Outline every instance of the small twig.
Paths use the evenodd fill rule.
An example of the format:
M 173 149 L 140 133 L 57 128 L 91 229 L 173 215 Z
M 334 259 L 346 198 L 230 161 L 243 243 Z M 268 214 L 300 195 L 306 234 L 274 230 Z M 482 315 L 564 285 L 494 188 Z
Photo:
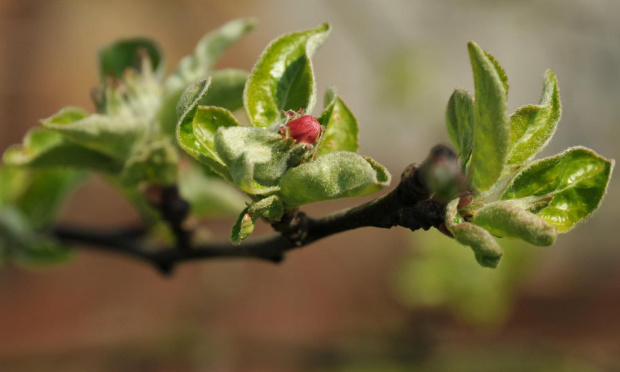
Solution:
M 143 240 L 134 234 L 121 231 L 98 231 L 61 227 L 55 229 L 52 234 L 60 240 L 83 244 L 101 250 L 125 254 L 151 263 L 163 273 L 170 273 L 176 264 L 186 261 L 217 258 L 253 258 L 277 263 L 283 260 L 285 252 L 304 246 L 334 234 L 362 227 L 390 228 L 394 226 L 402 226 L 412 230 L 437 228 L 442 224 L 445 211 L 443 205 L 431 199 L 427 186 L 414 165 L 410 165 L 403 173 L 399 185 L 388 194 L 358 206 L 318 218 L 308 217 L 305 213 L 297 211 L 292 212 L 272 227 L 280 234 L 249 240 L 237 246 L 227 243 L 213 243 L 191 247 L 191 232 L 184 230 L 182 214 L 176 214 L 164 209 L 162 214 L 173 230 L 178 243 L 173 247 L 156 247 L 145 249 Z M 454 153 L 444 146 L 435 147 L 421 167 L 436 161 L 438 156 L 454 159 Z M 173 189 L 168 197 L 173 201 L 180 199 Z M 166 197 L 164 192 L 161 205 L 166 205 Z

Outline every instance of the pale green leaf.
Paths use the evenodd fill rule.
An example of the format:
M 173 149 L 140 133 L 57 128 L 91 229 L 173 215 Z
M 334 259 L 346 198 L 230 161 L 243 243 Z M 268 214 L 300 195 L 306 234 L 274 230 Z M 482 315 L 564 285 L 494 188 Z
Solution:
M 98 54 L 100 75 L 102 80 L 109 76 L 120 80 L 127 69 L 132 69 L 138 72 L 143 72 L 145 59 L 147 56 L 150 63 L 149 69 L 155 72 L 160 79 L 165 71 L 165 65 L 163 56 L 159 47 L 156 43 L 148 39 L 142 38 L 135 38 L 133 39 L 119 40 L 100 49 Z
M 269 44 L 254 67 L 246 84 L 244 92 L 244 103 L 249 121 L 253 126 L 268 127 L 284 119 L 283 110 L 290 110 L 297 111 L 303 108 L 307 113 L 311 112 L 316 100 L 316 85 L 311 61 L 311 57 L 328 36 L 330 29 L 328 24 L 322 24 L 315 29 L 283 35 Z
M 483 49 L 474 42 L 469 42 L 468 47 L 473 71 L 475 91 L 473 144 L 471 166 L 472 184 L 478 191 L 486 191 L 497 181 L 505 164 L 509 149 L 510 139 L 510 131 L 507 113 L 507 94 L 505 86 L 496 64 Z
M 193 128 L 196 139 L 202 144 L 212 157 L 217 158 L 218 157 L 215 145 L 215 137 L 217 130 L 221 127 L 225 128 L 239 126 L 237 119 L 233 116 L 231 112 L 224 108 L 211 106 L 198 106 L 193 119 Z
M 55 241 L 50 239 L 31 229 L 27 220 L 19 211 L 11 207 L 0 208 L 0 264 L 8 261 L 12 264 L 28 267 L 41 264 L 51 264 L 65 261 L 72 257 L 72 252 L 62 247 Z
M 192 215 L 199 217 L 209 217 L 211 218 L 236 215 L 245 207 L 245 197 L 229 183 L 216 176 L 208 174 L 197 165 L 189 164 L 191 165 L 182 170 L 179 176 L 179 191 L 182 197 L 190 203 Z
M 543 220 L 542 218 L 511 203 L 504 201 L 498 201 L 485 205 L 476 212 L 473 223 L 487 230 L 492 234 L 500 237 L 517 238 L 537 246 L 548 246 L 553 244 L 557 235 L 557 229 Z
M 561 115 L 561 107 L 558 84 L 554 73 L 550 70 L 546 72 L 542 96 L 538 105 L 528 105 L 520 107 L 510 116 L 511 144 L 511 148 L 508 157 L 507 163 L 518 165 L 524 163 L 532 158 L 544 148 L 554 134 L 556 127 Z
M 229 169 L 223 162 L 212 148 L 207 148 L 196 136 L 194 129 L 194 119 L 198 110 L 198 105 L 205 96 L 209 88 L 211 79 L 207 78 L 193 83 L 185 90 L 178 103 L 177 110 L 179 117 L 176 134 L 178 144 L 183 150 L 200 162 L 210 167 L 217 174 L 228 180 L 232 180 Z
M 539 211 L 537 215 L 553 226 L 557 227 L 559 232 L 566 232 L 570 230 L 579 222 L 590 216 L 599 206 L 606 192 L 614 164 L 614 160 L 607 160 L 589 149 L 582 147 L 574 147 L 560 154 L 534 162 L 519 172 L 510 182 L 499 198 L 504 200 L 520 199 L 550 195 L 554 197 L 547 207 Z
M 456 150 L 460 153 L 461 161 L 463 165 L 467 164 L 472 151 L 474 128 L 474 101 L 469 92 L 461 89 L 456 89 L 450 97 L 446 111 L 446 124 L 449 137 Z
M 3 156 L 3 161 L 7 164 L 16 166 L 43 167 L 66 167 L 97 170 L 114 173 L 119 171 L 122 165 L 121 159 L 115 159 L 109 156 L 81 146 L 66 139 L 62 134 L 52 130 L 44 128 L 36 128 L 30 130 L 24 138 L 22 145 L 16 145 L 12 146 L 6 150 Z
M 344 151 L 357 152 L 359 147 L 358 140 L 358 124 L 357 120 L 351 111 L 339 97 L 332 95 L 331 102 L 317 119 L 326 128 L 320 139 L 318 152 L 318 156 L 322 156 L 335 151 Z
M 281 179 L 279 184 L 280 190 L 279 194 L 286 205 L 291 207 L 325 200 L 366 195 L 380 190 L 389 185 L 391 178 L 387 170 L 373 160 L 351 152 L 334 152 L 318 158 L 312 162 L 303 164 L 288 171 Z
M 235 244 L 239 244 L 253 232 L 256 222 L 260 218 L 265 218 L 267 221 L 272 222 L 279 221 L 282 217 L 284 211 L 282 203 L 276 195 L 271 195 L 252 204 L 242 211 L 237 221 L 233 227 L 231 234 L 231 241 Z
M 120 175 L 121 182 L 126 186 L 136 185 L 143 182 L 153 185 L 158 185 L 165 186 L 174 184 L 177 179 L 177 166 L 179 162 L 179 155 L 176 148 L 168 138 L 150 142 L 139 148 L 126 162 Z
M 65 201 L 70 192 L 74 190 L 84 178 L 85 174 L 80 171 L 58 168 L 51 168 L 47 169 L 25 170 L 28 179 L 23 186 L 24 188 L 19 198 L 15 200 L 13 204 L 25 217 L 34 229 L 41 229 L 50 225 Z
M 256 24 L 255 19 L 238 19 L 229 22 L 217 29 L 206 34 L 197 44 L 194 53 L 183 58 L 180 62 L 175 72 L 170 76 L 166 82 L 166 89 L 168 93 L 175 91 L 183 91 L 188 85 L 196 80 L 204 78 L 212 74 L 211 70 L 215 62 L 223 53 L 227 49 L 234 43 L 254 28 Z
M 503 253 L 502 249 L 490 233 L 483 228 L 468 222 L 465 222 L 459 214 L 457 208 L 460 199 L 455 199 L 447 205 L 446 210 L 445 224 L 447 228 L 453 236 L 455 240 L 464 245 L 471 247 L 475 255 L 476 259 L 482 266 L 494 268 L 498 265 Z
M 215 70 L 211 75 L 211 83 L 207 92 L 202 98 L 198 105 L 218 106 L 233 111 L 242 107 L 243 103 L 243 91 L 247 78 L 247 72 L 241 70 L 231 69 Z M 173 94 L 169 93 L 165 95 L 158 115 L 161 127 L 164 133 L 173 133 L 178 120 L 177 111 L 177 104 L 184 90 L 178 90 Z
M 64 137 L 78 145 L 95 151 L 122 162 L 127 158 L 132 151 L 135 144 L 143 139 L 146 131 L 146 122 L 136 117 L 111 116 L 96 114 L 90 115 L 82 109 L 73 107 L 67 107 L 62 109 L 56 114 L 49 118 L 40 121 L 43 126 L 61 133 Z
M 233 183 L 242 190 L 253 195 L 261 195 L 270 194 L 278 190 L 278 181 L 289 168 L 299 164 L 306 152 L 304 143 L 295 144 L 292 139 L 285 139 L 279 134 L 260 128 L 238 127 L 231 127 L 227 128 L 220 128 L 217 132 L 215 138 L 215 145 L 219 156 L 229 169 Z

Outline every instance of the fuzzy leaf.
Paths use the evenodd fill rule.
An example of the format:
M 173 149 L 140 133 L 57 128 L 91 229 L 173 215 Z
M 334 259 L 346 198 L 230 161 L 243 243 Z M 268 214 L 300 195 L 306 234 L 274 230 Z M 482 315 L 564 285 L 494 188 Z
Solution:
M 34 128 L 29 131 L 24 138 L 23 144 L 12 146 L 6 150 L 3 157 L 3 161 L 7 164 L 16 166 L 45 167 L 55 167 L 55 166 L 98 170 L 113 173 L 119 171 L 122 165 L 120 159 L 114 159 L 111 157 L 81 146 L 66 139 L 62 134 L 52 130 L 44 128 Z
M 176 70 L 166 81 L 162 104 L 158 116 L 163 133 L 173 133 L 179 117 L 183 112 L 175 111 L 179 99 L 187 87 L 196 81 L 212 76 L 211 90 L 215 92 L 211 97 L 212 102 L 201 102 L 202 105 L 217 105 L 233 110 L 241 107 L 243 86 L 247 77 L 247 73 L 237 70 L 212 71 L 213 64 L 228 47 L 254 28 L 256 22 L 252 19 L 238 19 L 227 23 L 218 29 L 206 34 L 198 43 L 193 54 L 185 57 L 181 60 Z M 243 82 L 240 81 L 243 75 Z
M 312 111 L 316 98 L 316 87 L 312 65 L 311 58 L 315 52 L 328 36 L 330 29 L 328 24 L 322 24 L 315 29 L 283 35 L 269 44 L 254 67 L 246 84 L 244 92 L 244 103 L 247 115 L 251 125 L 261 127 L 268 127 L 284 119 L 283 110 L 296 110 L 303 109 L 308 113 Z
M 528 105 L 520 107 L 514 112 L 510 118 L 511 140 L 511 149 L 508 158 L 507 164 L 520 164 L 524 163 L 532 158 L 545 147 L 553 135 L 561 115 L 561 107 L 558 84 L 554 73 L 549 69 L 545 74 L 544 86 L 542 96 L 538 105 Z
M 547 207 L 539 211 L 537 215 L 558 229 L 562 233 L 570 230 L 579 222 L 590 216 L 599 206 L 606 192 L 614 164 L 614 160 L 607 160 L 589 149 L 582 147 L 574 147 L 560 154 L 534 162 L 519 172 L 510 182 L 500 197 L 503 200 L 521 199 L 551 195 L 553 198 Z
M 177 106 L 177 111 L 180 115 L 179 122 L 177 126 L 177 141 L 180 147 L 186 152 L 200 162 L 210 167 L 213 171 L 227 180 L 231 180 L 230 171 L 214 150 L 214 148 L 209 148 L 196 138 L 196 134 L 194 130 L 194 120 L 198 109 L 198 105 L 205 96 L 209 88 L 211 80 L 209 77 L 195 82 L 188 87 L 183 94 L 180 99 Z
M 340 98 L 332 94 L 331 98 L 331 102 L 317 119 L 325 128 L 325 130 L 320 140 L 318 152 L 318 156 L 322 156 L 335 151 L 344 151 L 357 152 L 359 147 L 358 140 L 358 125 L 357 120 L 350 110 Z
M 480 191 L 486 191 L 497 181 L 505 164 L 509 149 L 510 141 L 510 131 L 507 113 L 507 94 L 505 86 L 494 59 L 474 42 L 469 42 L 468 46 L 474 77 L 475 94 L 474 115 L 474 128 L 471 167 L 472 181 L 475 188 Z
M 140 38 L 120 40 L 99 50 L 99 62 L 100 76 L 102 80 L 108 77 L 120 79 L 127 69 L 133 69 L 137 72 L 143 71 L 144 53 L 148 56 L 151 64 L 151 70 L 156 72 L 158 79 L 162 77 L 165 70 L 165 63 L 159 46 L 154 42 L 148 39 Z
M 471 247 L 475 255 L 476 260 L 483 266 L 493 268 L 497 267 L 503 254 L 502 249 L 490 233 L 485 229 L 463 220 L 459 214 L 457 208 L 460 199 L 455 199 L 447 205 L 446 210 L 445 225 L 452 234 L 455 240 L 464 245 Z
M 153 185 L 170 185 L 176 182 L 177 176 L 177 167 L 179 160 L 179 155 L 173 143 L 167 139 L 151 142 L 142 147 L 127 160 L 120 176 L 121 182 L 126 186 L 136 185 L 142 182 L 146 182 Z
M 263 195 L 272 193 L 278 190 L 277 184 L 279 180 L 290 167 L 298 165 L 305 154 L 305 144 L 301 143 L 297 144 L 291 139 L 285 139 L 279 134 L 260 128 L 236 127 L 220 128 L 215 135 L 215 145 L 219 156 L 230 170 L 232 181 L 242 190 L 253 195 Z
M 179 176 L 179 191 L 182 197 L 189 202 L 191 206 L 192 216 L 201 217 L 211 217 L 209 218 L 237 215 L 245 206 L 245 197 L 229 183 L 216 176 L 207 174 L 202 167 L 200 169 L 198 164 L 190 164 L 190 166 L 182 170 Z
M 208 90 L 199 103 L 199 105 L 216 106 L 222 107 L 232 111 L 236 110 L 242 107 L 243 103 L 243 91 L 247 78 L 247 72 L 235 69 L 215 70 L 211 75 L 211 83 Z M 165 94 L 158 115 L 161 127 L 164 133 L 173 133 L 178 120 L 177 110 L 177 104 L 183 93 L 182 88 L 173 94 L 169 93 Z
M 351 152 L 334 152 L 318 158 L 313 162 L 303 164 L 288 171 L 279 182 L 281 199 L 288 206 L 297 206 L 320 201 L 340 198 L 361 196 L 378 191 L 389 185 L 391 177 L 388 171 L 382 166 L 371 159 Z
M 197 44 L 194 53 L 183 58 L 180 62 L 175 72 L 170 76 L 166 82 L 166 90 L 168 94 L 177 91 L 182 92 L 188 85 L 196 80 L 204 78 L 212 74 L 211 70 L 215 62 L 223 53 L 227 49 L 234 43 L 254 28 L 256 24 L 255 19 L 237 19 L 229 22 L 217 29 L 206 34 Z
M 537 246 L 548 246 L 553 244 L 557 235 L 557 229 L 536 215 L 521 208 L 511 203 L 503 201 L 499 201 L 485 205 L 477 211 L 473 223 L 487 230 L 493 235 L 502 237 L 517 238 Z
M 460 154 L 462 164 L 466 164 L 471 154 L 473 141 L 474 123 L 474 101 L 469 92 L 461 89 L 456 89 L 449 100 L 446 112 L 446 121 L 448 134 L 455 148 Z
M 146 123 L 142 120 L 132 117 L 110 116 L 96 114 L 90 115 L 82 109 L 74 107 L 67 107 L 62 109 L 56 114 L 49 118 L 41 120 L 41 124 L 45 127 L 56 131 L 72 142 L 85 148 L 92 150 L 123 162 L 130 154 L 135 144 L 143 138 L 146 130 Z
M 253 232 L 257 219 L 263 217 L 270 221 L 277 221 L 281 219 L 284 211 L 282 203 L 277 196 L 273 195 L 260 200 L 254 203 L 242 211 L 237 221 L 233 227 L 231 234 L 231 240 L 233 244 L 239 244 Z
M 12 207 L 0 208 L 0 265 L 6 261 L 21 266 L 31 266 L 41 264 L 51 264 L 65 261 L 72 257 L 72 252 L 60 246 L 56 241 L 49 239 L 35 231 L 32 230 L 27 221 L 21 213 Z

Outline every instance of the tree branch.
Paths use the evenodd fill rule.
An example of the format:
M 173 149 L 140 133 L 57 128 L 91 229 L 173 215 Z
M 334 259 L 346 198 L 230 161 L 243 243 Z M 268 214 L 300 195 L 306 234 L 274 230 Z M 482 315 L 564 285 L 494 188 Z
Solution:
M 429 173 L 424 170 L 440 161 L 455 161 L 455 155 L 451 149 L 441 145 L 435 147 L 429 156 L 419 167 L 413 164 L 406 168 L 397 187 L 387 194 L 378 198 L 355 207 L 314 219 L 299 211 L 293 211 L 272 226 L 279 234 L 261 238 L 251 239 L 237 246 L 228 243 L 212 243 L 190 247 L 191 232 L 182 229 L 182 222 L 186 214 L 181 218 L 173 213 L 163 214 L 165 219 L 171 226 L 177 240 L 175 247 L 146 247 L 143 238 L 144 230 L 136 229 L 109 231 L 94 231 L 87 229 L 60 227 L 53 230 L 52 234 L 62 241 L 76 243 L 104 251 L 124 254 L 147 262 L 153 265 L 163 273 L 169 274 L 177 264 L 187 261 L 218 258 L 253 258 L 276 263 L 282 261 L 287 251 L 308 245 L 318 240 L 338 233 L 363 227 L 390 228 L 394 226 L 402 226 L 411 230 L 437 228 L 443 223 L 444 213 L 444 205 L 430 198 L 430 193 L 424 175 Z M 169 190 L 163 200 L 177 200 L 179 195 Z M 161 209 L 165 212 L 167 207 L 165 203 Z

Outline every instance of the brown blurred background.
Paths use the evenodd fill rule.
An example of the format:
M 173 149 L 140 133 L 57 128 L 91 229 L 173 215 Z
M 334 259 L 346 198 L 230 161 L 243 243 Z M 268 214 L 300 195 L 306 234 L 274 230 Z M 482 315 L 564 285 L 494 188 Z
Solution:
M 620 188 L 614 179 L 599 213 L 548 248 L 532 248 L 507 241 L 504 263 L 495 271 L 478 267 L 469 251 L 434 233 L 367 229 L 343 234 L 295 252 L 280 266 L 251 262 L 204 262 L 182 265 L 172 278 L 162 278 L 151 267 L 116 255 L 81 251 L 70 264 L 33 270 L 0 268 L 0 371 L 494 371 L 620 371 L 620 245 L 616 238 Z M 359 118 L 361 151 L 386 165 L 396 177 L 408 163 L 422 160 L 433 143 L 447 141 L 443 120 L 448 97 L 455 87 L 473 88 L 465 42 L 473 39 L 496 56 L 506 70 L 511 84 L 509 109 L 539 101 L 544 70 L 552 67 L 559 79 L 564 113 L 555 137 L 542 155 L 551 155 L 573 145 L 584 145 L 609 158 L 620 158 L 620 97 L 620 2 L 613 0 L 437 1 L 355 0 L 317 1 L 113 0 L 0 0 L 0 150 L 20 141 L 26 130 L 67 104 L 94 109 L 88 92 L 97 82 L 96 49 L 118 37 L 144 35 L 159 41 L 167 56 L 170 71 L 204 33 L 236 17 L 256 16 L 260 26 L 227 53 L 218 66 L 249 69 L 267 43 L 278 35 L 329 21 L 334 31 L 314 60 L 320 91 L 333 84 Z M 69 203 L 62 216 L 63 221 L 118 227 L 136 220 L 136 213 L 100 179 L 95 176 Z M 309 213 L 322 213 L 359 202 L 351 200 L 308 207 Z M 210 222 L 213 233 L 225 239 L 233 219 Z

